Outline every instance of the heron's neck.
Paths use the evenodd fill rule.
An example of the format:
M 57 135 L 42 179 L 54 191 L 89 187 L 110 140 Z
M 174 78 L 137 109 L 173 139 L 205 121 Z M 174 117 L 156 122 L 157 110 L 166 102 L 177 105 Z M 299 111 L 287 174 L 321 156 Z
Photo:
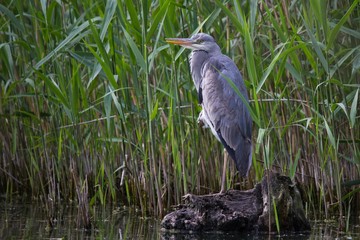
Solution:
M 197 91 L 198 91 L 200 86 L 201 80 L 201 70 L 204 63 L 209 57 L 209 56 L 208 52 L 201 50 L 193 50 L 190 55 L 190 60 L 189 58 L 190 64 L 191 72 L 194 83 Z

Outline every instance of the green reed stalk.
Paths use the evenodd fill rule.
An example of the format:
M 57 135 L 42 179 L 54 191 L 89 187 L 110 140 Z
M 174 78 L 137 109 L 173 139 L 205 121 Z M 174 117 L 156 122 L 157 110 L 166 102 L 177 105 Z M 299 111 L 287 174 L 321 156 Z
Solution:
M 254 123 L 253 136 L 253 165 L 249 178 L 240 184 L 233 162 L 229 164 L 227 185 L 232 188 L 250 188 L 263 177 L 264 169 L 280 172 L 304 184 L 309 208 L 318 219 L 324 211 L 327 218 L 334 213 L 345 215 L 342 202 L 347 203 L 359 193 L 355 185 L 360 178 L 359 145 L 359 42 L 358 1 L 275 1 L 270 4 L 266 1 L 228 2 L 217 1 L 207 4 L 188 1 L 177 3 L 169 0 L 149 1 L 110 0 L 96 3 L 87 0 L 76 3 L 9 1 L 0 4 L 0 123 L 0 191 L 6 192 L 10 200 L 17 193 L 53 201 L 81 200 L 86 194 L 89 201 L 82 201 L 84 207 L 112 202 L 139 207 L 143 214 L 163 215 L 169 207 L 180 202 L 185 193 L 202 194 L 219 191 L 221 170 L 224 156 L 222 147 L 206 129 L 200 129 L 196 122 L 200 109 L 192 81 L 187 58 L 189 51 L 165 44 L 164 37 L 186 37 L 198 31 L 207 32 L 214 36 L 222 50 L 231 57 L 242 72 L 251 100 L 249 106 Z

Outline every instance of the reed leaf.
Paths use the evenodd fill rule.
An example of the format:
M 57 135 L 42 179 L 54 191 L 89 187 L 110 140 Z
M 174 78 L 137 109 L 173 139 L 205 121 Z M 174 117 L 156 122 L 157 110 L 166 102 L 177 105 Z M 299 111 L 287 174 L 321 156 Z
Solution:
M 355 124 L 356 120 L 357 113 L 358 107 L 357 108 L 358 102 L 359 89 L 357 89 L 352 103 L 351 105 L 350 114 L 350 124 L 351 128 L 353 128 Z
M 34 69 L 37 70 L 59 52 L 63 50 L 66 46 L 70 45 L 71 47 L 74 43 L 78 42 L 76 37 L 80 35 L 81 37 L 85 36 L 87 33 L 88 32 L 84 32 L 81 36 L 80 33 L 84 30 L 88 28 L 90 24 L 90 22 L 85 22 L 71 32 L 69 34 L 62 42 L 60 42 L 58 46 L 42 59 L 38 62 L 35 64 Z M 97 17 L 91 20 L 95 22 L 101 19 Z M 76 41 L 73 42 L 74 38 Z
M 17 19 L 13 12 L 8 9 L 8 8 L 1 4 L 0 5 L 0 11 L 9 19 L 10 23 L 14 25 L 14 27 L 20 31 L 22 33 L 26 32 L 25 31 L 24 27 L 21 22 Z
M 340 30 L 343 26 L 344 24 L 349 18 L 351 14 L 354 10 L 357 5 L 359 4 L 359 0 L 354 0 L 350 7 L 340 20 L 334 27 L 331 31 L 330 34 L 328 41 L 327 46 L 328 49 L 332 48 L 334 42 Z
M 275 223 L 276 227 L 277 233 L 280 233 L 280 224 L 278 215 L 277 208 L 276 204 L 275 197 L 272 197 L 272 201 L 274 216 Z
M 138 47 L 133 40 L 129 34 L 125 29 L 126 28 L 122 28 L 123 31 L 126 39 L 129 45 L 135 56 L 136 60 L 137 63 L 140 68 L 145 72 L 147 71 L 147 66 L 143 56 L 142 56 L 141 52 Z
M 252 155 L 253 163 L 246 184 L 239 184 L 235 167 L 232 163 L 228 169 L 227 187 L 238 189 L 250 189 L 262 178 L 264 170 L 285 173 L 304 185 L 308 211 L 313 218 L 329 217 L 333 213 L 344 215 L 343 209 L 358 202 L 356 183 L 360 178 L 359 165 L 359 71 L 360 67 L 359 41 L 358 0 L 330 1 L 210 1 L 205 4 L 191 1 L 174 2 L 169 0 L 149 1 L 112 0 L 93 2 L 86 0 L 71 4 L 59 1 L 42 1 L 7 1 L 0 3 L 0 123 L 0 153 L 0 193 L 6 194 L 10 199 L 22 193 L 30 199 L 48 199 L 49 196 L 60 202 L 70 200 L 85 209 L 91 205 L 114 203 L 121 205 L 133 205 L 145 215 L 161 216 L 172 206 L 178 204 L 185 193 L 204 194 L 219 191 L 223 156 L 222 146 L 207 130 L 199 127 L 196 120 L 201 108 L 198 104 L 185 49 L 170 46 L 163 40 L 168 37 L 188 37 L 201 31 L 212 35 L 224 53 L 234 60 L 242 74 L 249 93 L 249 109 L 254 122 L 252 131 L 254 150 Z M 43 201 L 50 210 L 49 201 Z M 350 185 L 342 184 L 345 178 Z

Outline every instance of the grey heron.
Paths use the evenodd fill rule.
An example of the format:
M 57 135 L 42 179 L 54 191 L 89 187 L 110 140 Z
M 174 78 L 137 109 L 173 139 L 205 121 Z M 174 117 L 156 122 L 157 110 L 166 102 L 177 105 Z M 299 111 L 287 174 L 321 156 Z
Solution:
M 249 110 L 243 102 L 248 100 L 248 96 L 242 76 L 239 70 L 233 61 L 227 56 L 221 53 L 221 49 L 215 41 L 210 35 L 203 33 L 198 33 L 189 38 L 166 38 L 166 42 L 172 44 L 176 44 L 192 50 L 189 59 L 192 78 L 196 88 L 198 95 L 199 102 L 202 106 L 202 110 L 199 115 L 198 121 L 203 123 L 205 127 L 210 127 L 213 134 L 224 146 L 228 153 L 234 161 L 239 172 L 242 177 L 247 177 L 252 161 L 252 146 L 251 142 L 252 122 Z M 243 98 L 238 95 L 234 89 L 235 86 L 239 91 Z M 230 85 L 228 81 L 232 81 L 234 86 Z M 224 173 L 221 181 L 224 181 Z M 224 183 L 222 183 L 222 192 Z

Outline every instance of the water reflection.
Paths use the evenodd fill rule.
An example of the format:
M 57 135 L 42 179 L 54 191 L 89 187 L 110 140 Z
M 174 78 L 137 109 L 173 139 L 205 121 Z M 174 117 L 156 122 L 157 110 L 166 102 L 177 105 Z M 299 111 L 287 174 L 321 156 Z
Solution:
M 207 239 L 211 240 L 220 239 L 228 240 L 237 239 L 304 239 L 360 239 L 360 226 L 354 223 L 359 221 L 358 217 L 353 221 L 348 233 L 339 231 L 336 222 L 313 222 L 312 231 L 308 233 L 287 234 L 279 235 L 272 235 L 256 233 L 237 233 L 209 232 L 197 233 L 162 231 L 160 225 L 160 220 L 149 218 L 144 219 L 133 210 L 115 207 L 97 207 L 92 209 L 94 213 L 92 221 L 94 223 L 92 229 L 88 230 L 77 227 L 77 223 L 76 219 L 78 212 L 76 207 L 72 206 L 63 206 L 58 208 L 54 214 L 54 227 L 50 229 L 46 212 L 41 205 L 33 204 L 12 204 L 0 203 L 0 239 L 155 239 L 168 240 Z
M 63 206 L 56 211 L 53 221 L 54 227 L 50 229 L 48 218 L 46 212 L 43 207 L 39 205 L 23 204 L 15 204 L 9 205 L 1 202 L 0 215 L 0 239 L 160 239 L 159 233 L 160 231 L 160 222 L 154 219 L 146 219 L 142 218 L 137 214 L 134 211 L 110 207 L 105 208 L 101 207 L 93 208 L 92 222 L 94 223 L 91 229 L 87 230 L 83 228 L 77 227 L 77 217 L 78 211 L 76 207 L 72 206 Z

